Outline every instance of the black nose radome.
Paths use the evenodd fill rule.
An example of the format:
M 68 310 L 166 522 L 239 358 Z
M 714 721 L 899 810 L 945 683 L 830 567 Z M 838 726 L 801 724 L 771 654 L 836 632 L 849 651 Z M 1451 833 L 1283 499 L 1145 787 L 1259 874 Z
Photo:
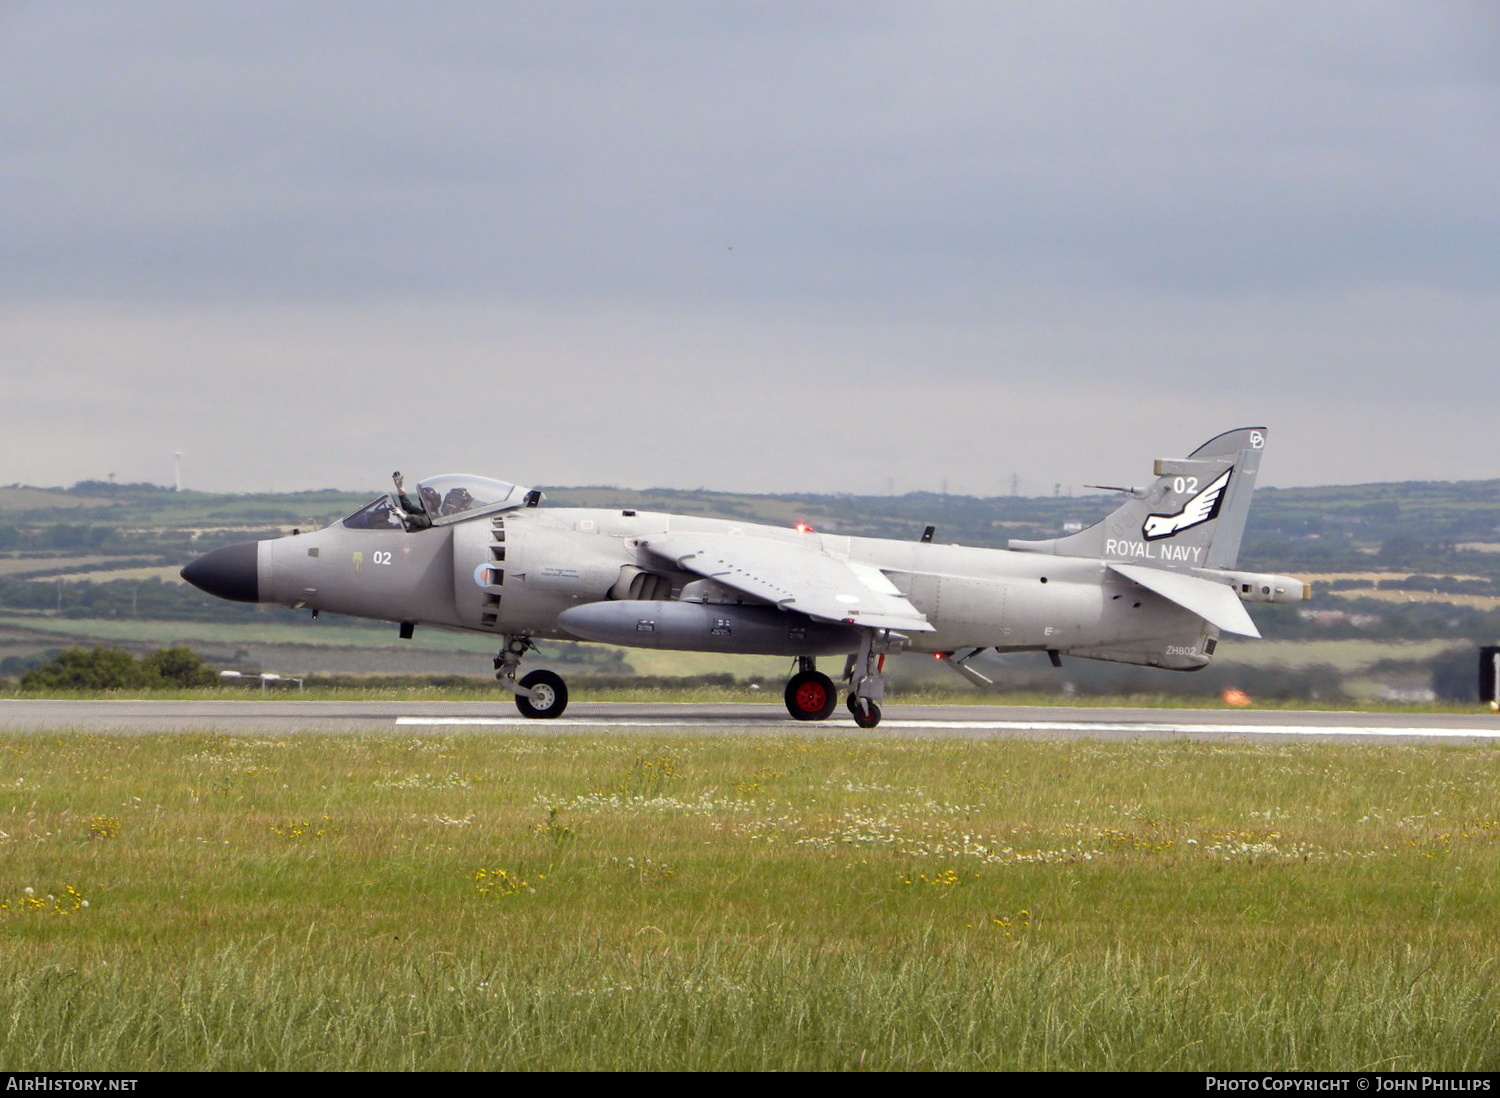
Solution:
M 229 545 L 212 551 L 190 563 L 180 571 L 181 577 L 189 583 L 214 596 L 230 600 L 254 603 L 259 601 L 258 566 L 259 541 L 247 541 Z

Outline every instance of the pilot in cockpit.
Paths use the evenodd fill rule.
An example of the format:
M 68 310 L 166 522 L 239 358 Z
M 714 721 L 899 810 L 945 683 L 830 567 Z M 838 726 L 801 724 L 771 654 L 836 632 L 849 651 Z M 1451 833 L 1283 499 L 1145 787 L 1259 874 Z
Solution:
M 439 513 L 444 516 L 461 513 L 472 508 L 475 499 L 468 489 L 461 486 L 450 490 L 443 499 Z

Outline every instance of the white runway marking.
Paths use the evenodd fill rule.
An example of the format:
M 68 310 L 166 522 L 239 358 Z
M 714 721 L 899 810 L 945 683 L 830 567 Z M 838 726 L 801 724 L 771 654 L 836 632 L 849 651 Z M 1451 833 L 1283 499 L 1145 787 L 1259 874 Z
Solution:
M 1050 732 L 1127 734 L 1134 733 L 1198 735 L 1264 735 L 1326 737 L 1387 737 L 1500 739 L 1500 727 L 1489 729 L 1464 728 L 1279 724 L 1098 721 L 923 720 L 887 719 L 871 732 L 878 734 L 881 730 L 940 731 Z M 768 722 L 721 720 L 707 722 L 669 718 L 580 720 L 565 718 L 541 721 L 519 717 L 397 717 L 395 724 L 403 726 L 592 728 L 606 725 L 612 728 L 686 728 L 702 724 L 765 727 Z M 842 722 L 798 722 L 786 724 L 788 729 L 804 730 L 848 727 Z

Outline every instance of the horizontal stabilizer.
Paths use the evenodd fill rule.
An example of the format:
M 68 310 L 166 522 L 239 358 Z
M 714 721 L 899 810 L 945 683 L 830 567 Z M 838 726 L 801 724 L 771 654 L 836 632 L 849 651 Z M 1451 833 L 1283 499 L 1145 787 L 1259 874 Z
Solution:
M 1111 570 L 1192 612 L 1223 631 L 1256 638 L 1261 636 L 1232 586 L 1185 573 L 1146 566 L 1111 561 L 1108 566 Z

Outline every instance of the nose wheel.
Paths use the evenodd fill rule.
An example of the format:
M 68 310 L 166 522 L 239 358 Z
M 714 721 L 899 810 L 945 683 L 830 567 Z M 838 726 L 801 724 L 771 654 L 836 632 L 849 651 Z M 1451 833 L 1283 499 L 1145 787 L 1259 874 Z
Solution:
M 516 703 L 519 711 L 528 718 L 547 719 L 556 718 L 562 714 L 568 704 L 568 691 L 563 679 L 555 673 L 545 670 L 534 670 L 520 680 L 520 689 L 529 693 L 516 693 Z
M 534 648 L 528 636 L 508 636 L 504 647 L 494 660 L 495 676 L 500 685 L 514 694 L 518 710 L 523 716 L 536 719 L 551 719 L 561 716 L 568 703 L 568 690 L 562 678 L 553 672 L 545 670 L 533 670 L 517 682 L 516 674 L 523 656 Z

